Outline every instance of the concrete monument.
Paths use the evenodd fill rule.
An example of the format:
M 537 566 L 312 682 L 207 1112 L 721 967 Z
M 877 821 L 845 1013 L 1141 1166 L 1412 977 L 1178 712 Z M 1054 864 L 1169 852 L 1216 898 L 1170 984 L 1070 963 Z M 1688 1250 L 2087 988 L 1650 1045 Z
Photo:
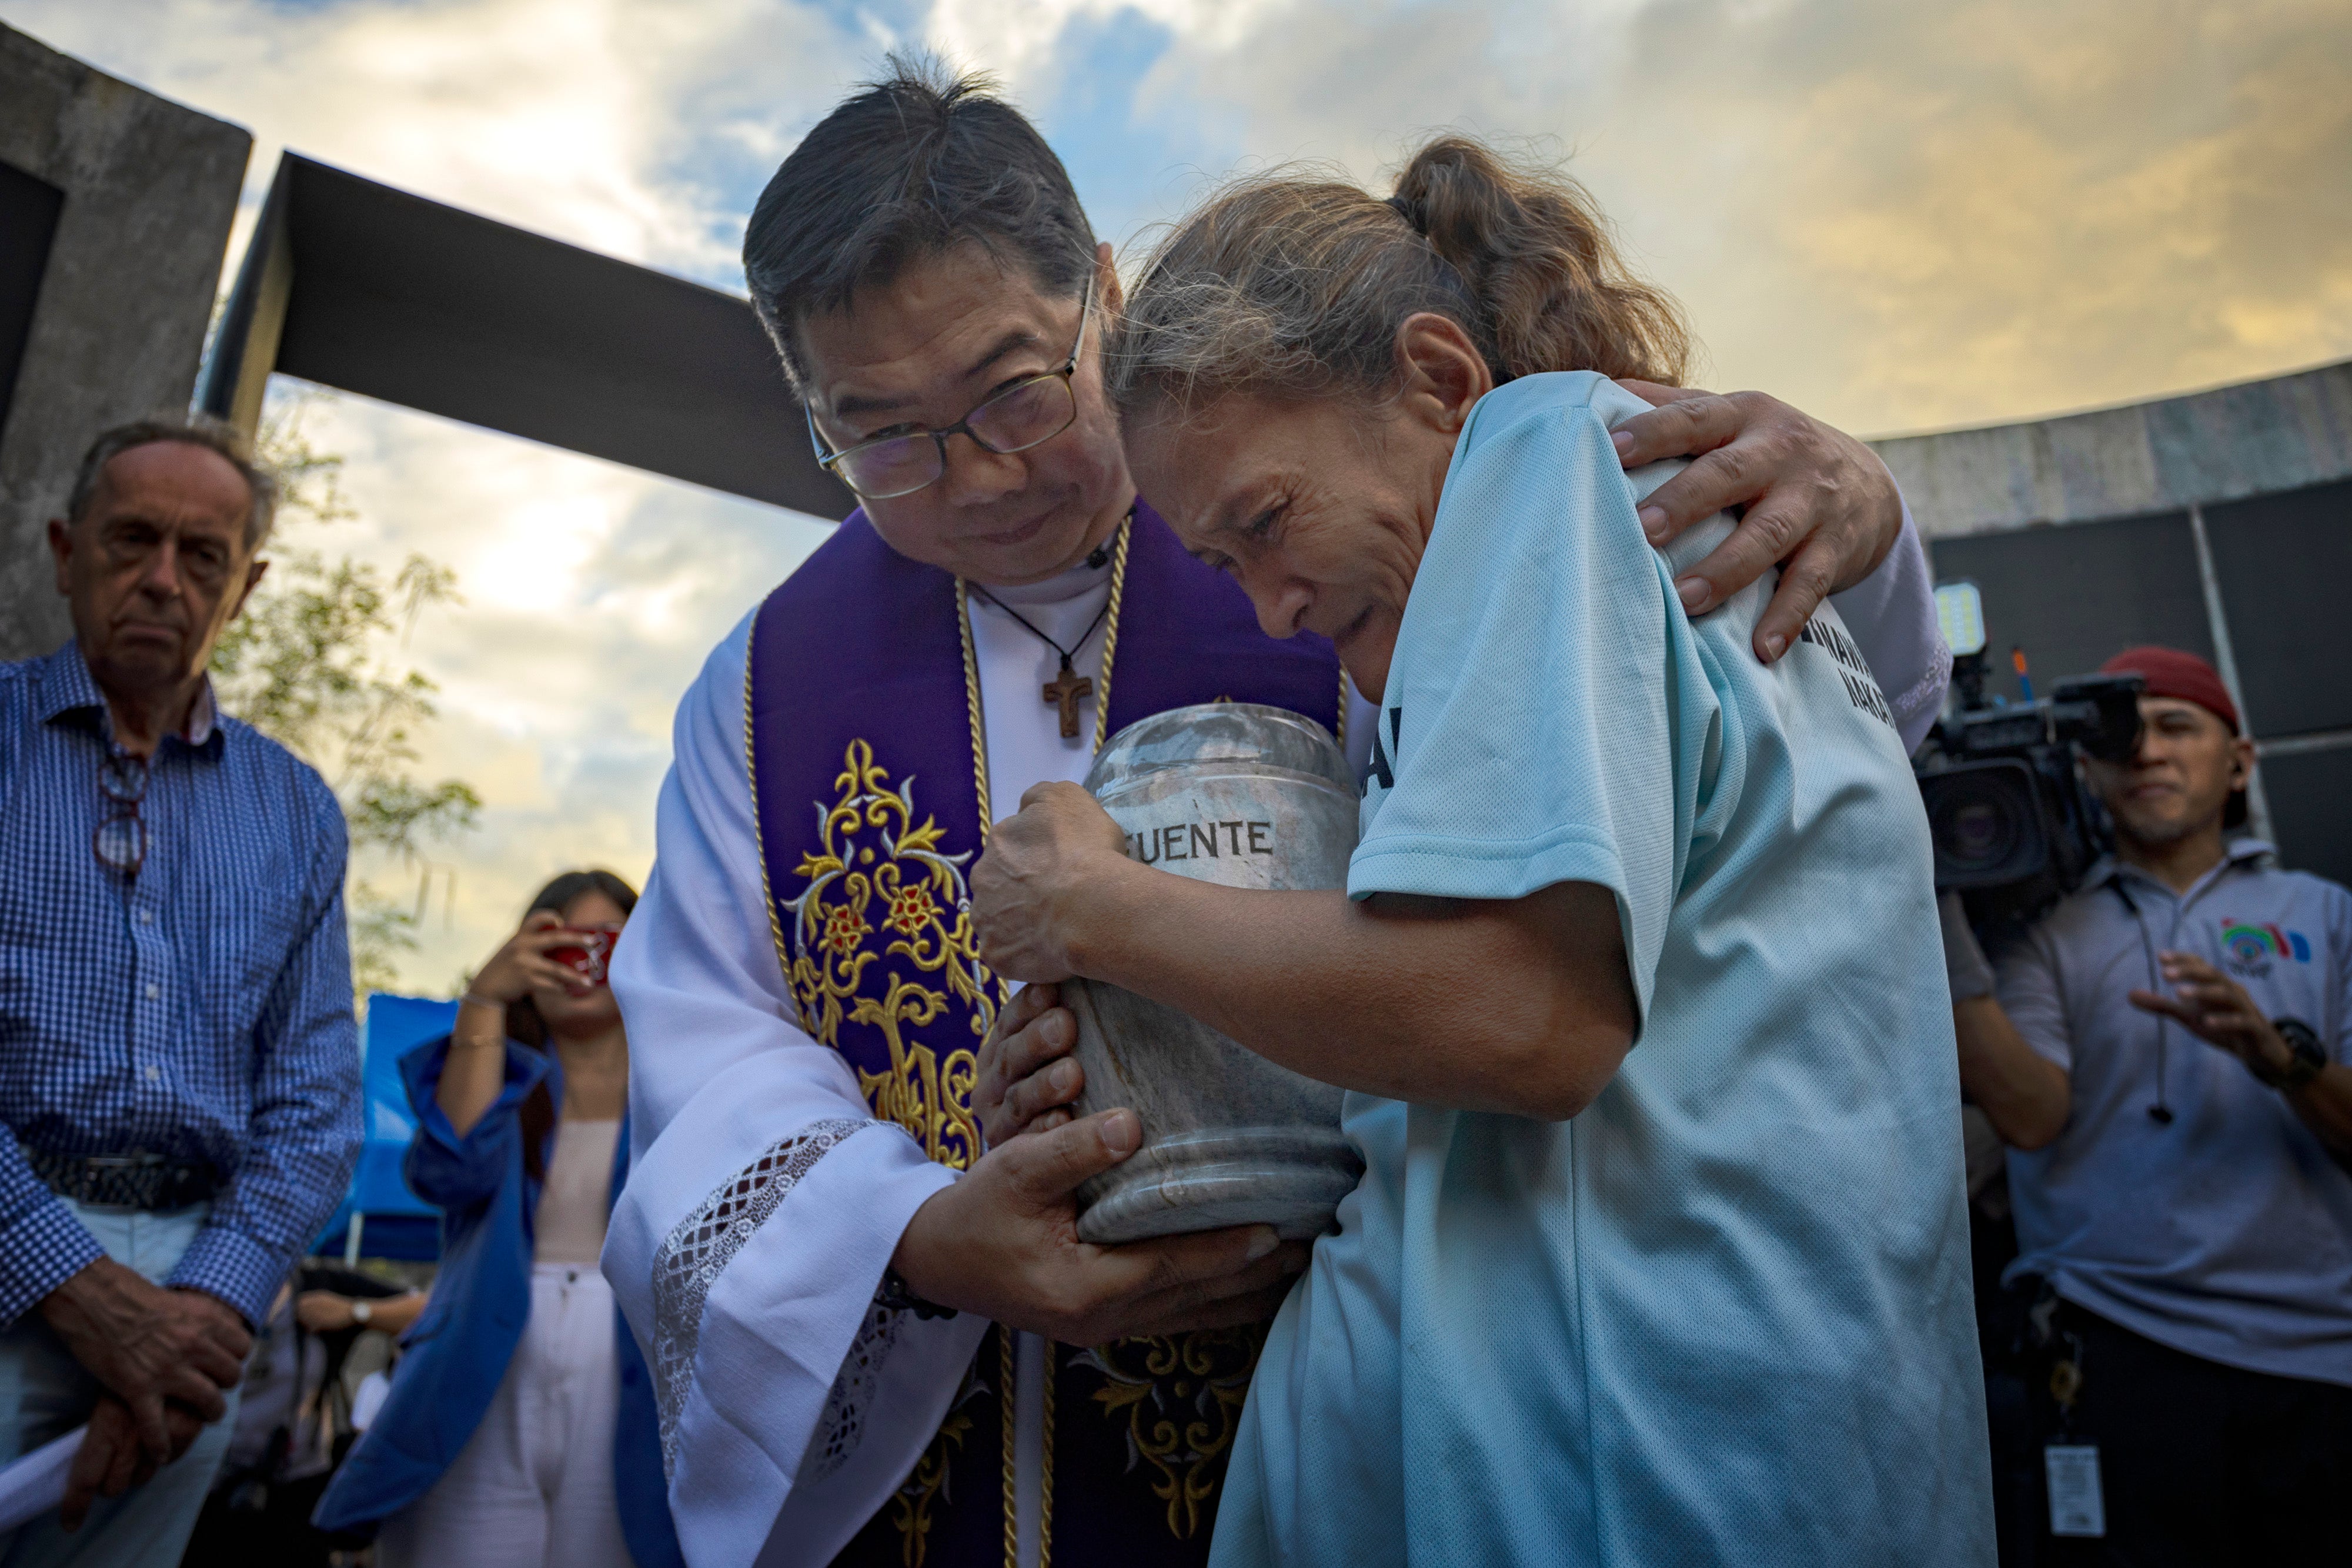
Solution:
M 79 457 L 101 430 L 137 418 L 187 411 L 252 140 L 247 131 L 128 85 L 0 24 L 0 660 L 47 652 L 68 634 L 66 605 L 55 591 L 45 525 L 62 510 Z

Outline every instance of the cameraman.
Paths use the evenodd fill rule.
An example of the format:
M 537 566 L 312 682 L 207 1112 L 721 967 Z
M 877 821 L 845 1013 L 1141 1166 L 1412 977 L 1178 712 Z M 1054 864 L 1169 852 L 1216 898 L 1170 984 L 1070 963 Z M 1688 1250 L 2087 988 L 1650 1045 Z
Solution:
M 2001 954 L 1995 980 L 1950 894 L 1944 904 L 1963 1089 L 2003 1136 L 2021 1253 L 2004 1277 L 2026 1302 L 2036 1443 L 2095 1448 L 2103 1539 L 2089 1539 L 2081 1457 L 2065 1468 L 2059 1510 L 2076 1514 L 2070 1537 L 2044 1534 L 2041 1561 L 2157 1564 L 2345 1563 L 2352 1543 L 2352 894 L 2320 878 L 2274 868 L 2270 845 L 2224 835 L 2240 820 L 2253 752 L 2221 680 L 2200 658 L 2146 646 L 2112 658 L 2102 672 L 2141 674 L 2143 733 L 2128 763 L 2084 763 L 2116 829 L 2115 856 Z

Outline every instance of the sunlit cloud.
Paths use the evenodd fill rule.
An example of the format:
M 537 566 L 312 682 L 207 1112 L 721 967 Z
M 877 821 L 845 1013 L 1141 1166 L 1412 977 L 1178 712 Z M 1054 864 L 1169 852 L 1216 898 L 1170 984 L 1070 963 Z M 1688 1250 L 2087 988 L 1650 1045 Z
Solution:
M 435 852 L 437 877 L 419 952 L 405 967 L 410 984 L 440 990 L 478 962 L 518 918 L 528 894 L 556 870 L 603 864 L 640 883 L 653 858 L 652 803 L 669 758 L 672 712 L 714 642 L 828 534 L 827 525 L 786 511 L 354 397 L 333 396 L 304 412 L 304 433 L 319 449 L 344 455 L 341 486 L 361 515 L 353 523 L 291 525 L 287 544 L 347 551 L 389 570 L 414 549 L 457 569 L 464 604 L 426 609 L 397 654 L 436 684 L 439 721 L 425 730 L 421 775 L 467 780 L 485 800 L 483 831 Z M 382 889 L 414 890 L 415 870 L 367 868 Z
M 1578 6 L 1297 0 L 1229 13 L 1223 35 L 1174 33 L 1139 77 L 1129 111 L 1137 134 L 1173 142 L 1189 128 L 1211 174 L 1242 160 L 1333 159 L 1374 182 L 1431 130 L 1452 126 L 1531 144 L 1591 185 L 1644 268 L 1686 303 L 1723 382 L 1765 386 L 1848 426 L 1874 433 L 2007 419 L 2268 373 L 2352 351 L 2352 12 L 2321 0 L 2200 7 L 2104 0 L 2052 5 L 1990 0 L 1954 6 L 1704 0 Z M 1142 217 L 1171 215 L 1201 182 L 1162 170 L 1151 189 L 1110 204 Z M 1048 75 L 1010 57 L 1003 66 L 1048 92 Z
M 247 0 L 33 0 L 7 7 L 11 23 L 124 76 L 251 129 L 257 136 L 248 206 L 287 147 L 418 193 L 604 252 L 719 283 L 740 283 L 740 184 L 810 122 L 871 50 L 870 41 L 816 5 L 743 0 L 351 0 L 298 8 Z

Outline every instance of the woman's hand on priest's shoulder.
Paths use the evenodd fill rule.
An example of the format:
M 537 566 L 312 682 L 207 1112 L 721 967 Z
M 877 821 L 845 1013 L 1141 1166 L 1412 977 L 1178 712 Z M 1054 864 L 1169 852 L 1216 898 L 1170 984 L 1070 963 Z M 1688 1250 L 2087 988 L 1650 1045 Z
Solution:
M 1678 578 L 1676 587 L 1693 615 L 1716 607 L 1780 563 L 1781 578 L 1753 636 L 1756 652 L 1769 664 L 1786 649 L 1826 596 L 1853 587 L 1878 567 L 1901 534 L 1903 506 L 1900 492 L 1885 465 L 1867 444 L 1759 391 L 1720 394 L 1628 381 L 1626 388 L 1657 406 L 1620 424 L 1611 433 L 1621 461 L 1628 470 L 1675 456 L 1695 460 L 1641 502 L 1640 517 L 1650 542 L 1660 547 L 1718 511 L 1745 507 L 1736 532 Z
M 1076 784 L 1051 781 L 1033 787 L 1023 796 L 1021 810 L 992 827 L 985 852 L 971 875 L 971 891 L 982 959 L 1002 977 L 1027 981 L 1059 981 L 1080 972 L 1080 950 L 1100 915 L 1101 894 L 1124 874 L 1144 870 L 1128 858 L 1123 831 L 1089 793 Z
M 1048 1131 L 1073 1119 L 1070 1106 L 1085 1088 L 1085 1071 L 1069 1055 L 1076 1041 L 1075 1017 L 1060 1004 L 1059 986 L 1042 982 L 1025 987 L 999 1012 L 980 1053 L 971 1101 L 988 1147 L 996 1147 L 1025 1133 Z
M 1076 1190 L 1084 1182 L 1127 1159 L 1141 1143 L 1141 1126 L 1131 1111 L 1113 1109 L 994 1146 L 956 1182 L 934 1194 L 912 1216 L 891 1262 L 911 1293 L 930 1301 L 1069 1343 L 1089 1344 L 1136 1334 L 1178 1333 L 1261 1321 L 1270 1315 L 1309 1256 L 1307 1242 L 1281 1242 L 1267 1226 L 1244 1227 L 1104 1248 L 1077 1239 Z
M 467 990 L 469 996 L 503 1004 L 516 1002 L 540 988 L 583 991 L 590 988 L 583 977 L 546 956 L 552 948 L 578 945 L 580 937 L 566 931 L 559 915 L 550 910 L 533 911 L 475 976 Z

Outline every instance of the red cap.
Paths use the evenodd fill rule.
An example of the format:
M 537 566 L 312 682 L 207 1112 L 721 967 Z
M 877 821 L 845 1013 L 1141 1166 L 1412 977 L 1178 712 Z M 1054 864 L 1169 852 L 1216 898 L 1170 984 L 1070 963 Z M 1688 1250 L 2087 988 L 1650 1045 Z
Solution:
M 2145 695 L 2189 701 L 2204 707 L 2222 719 L 2234 734 L 2242 732 L 2239 713 L 2216 669 L 2205 660 L 2187 652 L 2154 645 L 2129 648 L 2108 660 L 2099 669 L 2103 674 L 2138 674 L 2145 679 Z

